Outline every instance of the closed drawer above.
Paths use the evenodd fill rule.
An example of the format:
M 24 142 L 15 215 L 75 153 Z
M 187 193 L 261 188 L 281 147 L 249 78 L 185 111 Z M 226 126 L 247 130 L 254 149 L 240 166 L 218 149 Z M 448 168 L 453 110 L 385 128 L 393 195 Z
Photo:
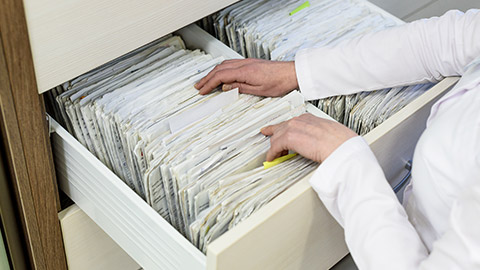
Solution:
M 90 0 L 81 1 L 77 0 L 62 1 L 48 0 L 24 0 L 24 4 L 39 93 L 43 93 L 49 89 L 86 72 L 109 61 L 206 16 L 226 6 L 235 2 L 235 0 L 208 0 L 204 1 L 186 0 L 173 1 L 159 0 L 136 1 Z

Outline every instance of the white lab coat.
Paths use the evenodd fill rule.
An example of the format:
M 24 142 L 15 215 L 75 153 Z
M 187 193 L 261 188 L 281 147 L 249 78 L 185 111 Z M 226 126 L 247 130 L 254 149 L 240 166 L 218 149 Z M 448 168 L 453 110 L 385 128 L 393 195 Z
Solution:
M 332 48 L 313 48 L 300 51 L 296 56 L 295 63 L 300 90 L 310 100 L 336 95 L 351 94 L 365 89 L 370 90 L 439 80 L 446 76 L 464 75 L 459 83 L 433 106 L 426 128 L 415 149 L 411 184 L 402 208 L 396 198 L 371 150 L 361 137 L 352 138 L 344 143 L 321 164 L 311 179 L 311 184 L 332 215 L 344 227 L 346 243 L 359 269 L 480 269 L 480 14 L 479 10 L 471 10 L 464 14 L 459 11 L 451 11 L 439 18 L 426 19 L 365 36 Z

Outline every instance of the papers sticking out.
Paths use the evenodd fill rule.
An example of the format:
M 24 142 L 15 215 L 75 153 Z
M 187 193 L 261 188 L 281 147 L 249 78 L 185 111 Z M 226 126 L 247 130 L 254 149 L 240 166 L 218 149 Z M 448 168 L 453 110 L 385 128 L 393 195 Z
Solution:
M 303 96 L 296 90 L 281 98 L 263 98 L 240 94 L 236 90 L 223 93 L 216 91 L 206 96 L 199 95 L 192 85 L 225 59 L 221 57 L 215 58 L 198 50 L 185 50 L 183 41 L 178 37 L 172 36 L 152 43 L 64 84 L 56 93 L 57 115 L 64 118 L 64 123 L 77 139 L 143 198 L 165 219 L 203 251 L 209 243 L 247 217 L 316 167 L 314 163 L 298 156 L 273 168 L 265 170 L 262 165 L 269 147 L 269 138 L 262 135 L 259 130 L 265 126 L 279 123 L 304 113 L 306 106 Z

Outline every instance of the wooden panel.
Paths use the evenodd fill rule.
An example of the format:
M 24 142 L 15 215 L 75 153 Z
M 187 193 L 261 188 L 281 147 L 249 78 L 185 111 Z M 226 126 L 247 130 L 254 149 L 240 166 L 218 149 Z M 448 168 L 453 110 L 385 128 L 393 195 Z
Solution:
M 39 91 L 41 93 L 149 42 L 206 16 L 236 1 L 232 0 L 208 0 L 204 1 L 188 0 L 171 1 L 161 0 L 132 1 L 128 0 L 70 0 L 66 1 L 44 0 L 25 0 L 25 7 Z
M 2 87 L 2 114 L 6 127 L 4 131 L 8 144 L 8 157 L 12 175 L 15 182 L 20 211 L 23 216 L 24 224 L 30 246 L 32 266 L 38 269 L 65 269 L 66 265 L 59 223 L 57 216 L 58 204 L 58 194 L 43 103 L 43 99 L 38 94 L 30 49 L 26 24 L 22 2 L 13 0 L 0 0 L 0 26 L 2 49 L 1 53 L 4 57 L 3 64 L 0 71 L 7 87 Z
M 68 270 L 115 270 L 119 269 L 130 270 L 136 270 L 142 268 L 124 251 L 91 219 L 76 205 L 73 205 L 59 213 L 59 219 L 61 224 L 68 266 Z
M 0 269 L 10 269 L 8 258 L 9 256 L 12 269 L 27 269 L 29 264 L 28 255 L 24 250 L 23 246 L 25 245 L 23 234 L 23 228 L 18 216 L 15 197 L 14 196 L 16 193 L 11 185 L 11 178 L 7 173 L 7 165 L 2 154 L 0 156 L 0 225 L 3 229 L 4 238 L 0 240 Z M 0 122 L 3 128 L 4 127 L 3 122 L 2 114 L 0 109 Z M 6 152 L 2 144 L 0 148 L 3 154 Z M 2 250 L 2 245 L 6 244 L 7 250 Z M 2 107 L 1 100 L 1 93 L 0 96 L 0 107 Z M 2 82 L 0 82 L 0 88 L 2 88 Z M 2 233 L 0 233 L 0 238 L 2 238 Z M 0 59 L 0 63 L 4 62 Z M 5 135 L 4 131 L 1 135 Z M 5 258 L 1 256 L 5 254 Z M 4 55 L 0 55 L 1 58 Z
M 37 222 L 33 198 L 32 197 L 22 144 L 13 99 L 11 92 L 8 71 L 5 61 L 3 47 L 0 35 L 0 95 L 1 121 L 2 136 L 7 160 L 11 177 L 14 181 L 11 184 L 15 192 L 15 196 L 18 201 L 19 214 L 22 221 L 23 230 L 25 234 L 26 242 L 32 268 L 41 269 L 46 269 L 43 255 L 39 230 Z

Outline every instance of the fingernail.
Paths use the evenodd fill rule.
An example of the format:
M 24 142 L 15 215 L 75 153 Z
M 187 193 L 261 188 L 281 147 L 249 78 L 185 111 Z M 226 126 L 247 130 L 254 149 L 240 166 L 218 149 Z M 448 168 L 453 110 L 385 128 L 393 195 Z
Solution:
M 194 86 L 197 90 L 198 88 L 198 83 L 195 83 Z
M 228 84 L 223 84 L 222 89 L 222 91 L 228 91 L 232 89 L 232 85 Z

